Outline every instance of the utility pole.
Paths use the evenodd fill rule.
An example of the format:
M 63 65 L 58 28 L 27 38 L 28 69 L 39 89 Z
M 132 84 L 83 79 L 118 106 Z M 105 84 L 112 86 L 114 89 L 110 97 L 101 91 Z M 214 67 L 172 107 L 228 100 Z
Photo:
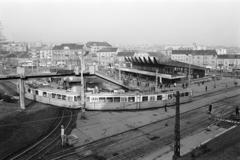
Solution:
M 158 82 L 158 69 L 156 69 L 156 73 L 155 82 L 155 92 L 157 90 Z
M 84 74 L 83 76 L 84 68 L 85 68 L 84 64 L 83 55 L 84 57 L 86 50 L 85 52 L 85 48 L 84 46 L 80 57 L 81 63 L 81 96 L 82 110 L 81 118 L 83 119 L 87 118 L 85 116 L 85 94 L 84 87 L 85 89 L 84 84 Z
M 174 151 L 173 160 L 178 160 L 176 159 L 180 158 L 180 95 L 179 91 L 176 91 L 176 107 L 175 112 L 176 110 L 175 117 L 175 128 L 174 132 L 175 136 Z
M 19 94 L 20 100 L 19 98 L 20 102 L 20 108 L 23 110 L 25 110 L 25 89 L 24 82 L 25 68 L 21 67 L 18 67 L 17 70 L 17 74 L 21 75 L 20 76 L 20 79 L 18 81 L 19 90 Z
M 188 85 L 190 88 L 191 78 L 191 73 L 190 75 L 191 71 L 191 66 L 190 55 L 192 54 L 189 54 L 189 65 L 188 78 Z

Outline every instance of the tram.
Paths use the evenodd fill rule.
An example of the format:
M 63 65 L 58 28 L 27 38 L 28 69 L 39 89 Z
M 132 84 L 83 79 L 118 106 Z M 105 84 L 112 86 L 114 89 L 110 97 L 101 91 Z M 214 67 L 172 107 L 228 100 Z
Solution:
M 105 92 L 107 93 L 102 92 L 98 93 L 87 92 L 85 95 L 85 108 L 88 110 L 141 110 L 146 109 L 157 108 L 165 106 L 174 105 L 176 101 L 175 92 L 170 90 L 169 92 L 159 93 L 148 94 L 131 92 L 127 93 L 115 93 Z M 48 87 L 36 88 L 28 87 L 26 85 L 25 90 L 26 88 L 25 96 L 26 98 L 37 101 L 43 103 L 63 107 L 75 109 L 82 108 L 81 97 L 80 93 L 70 91 L 61 89 L 57 89 Z M 192 90 L 188 89 L 180 90 L 180 103 L 185 103 L 191 101 L 192 97 Z
M 110 93 L 102 93 L 94 94 L 90 93 L 90 94 L 86 93 L 86 109 L 91 110 L 139 110 L 155 108 L 164 107 L 162 106 L 168 105 L 166 106 L 174 105 L 176 101 L 175 92 L 173 91 L 169 91 L 171 92 L 159 93 L 151 94 L 129 93 L 122 94 Z M 180 103 L 184 103 L 188 102 L 192 100 L 192 90 L 188 89 L 187 89 L 180 91 Z
M 25 97 L 32 100 L 47 104 L 54 105 L 60 107 L 70 108 L 75 109 L 81 108 L 81 101 L 80 92 L 79 94 L 74 92 L 62 89 L 46 88 L 45 87 L 41 88 L 33 88 L 29 86 L 26 86 L 25 88 L 26 92 L 25 93 Z

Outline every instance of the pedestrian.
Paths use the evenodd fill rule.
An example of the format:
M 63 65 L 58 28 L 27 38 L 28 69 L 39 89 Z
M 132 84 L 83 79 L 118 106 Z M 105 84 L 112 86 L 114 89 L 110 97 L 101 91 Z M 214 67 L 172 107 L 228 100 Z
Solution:
M 239 107 L 237 105 L 235 109 L 236 116 L 239 116 Z
M 174 87 L 176 87 L 176 81 L 174 84 Z
M 187 83 L 186 83 L 186 87 L 187 89 L 189 84 Z
M 81 110 L 81 119 L 86 119 L 85 111 L 85 107 L 82 107 Z
M 183 90 L 185 87 L 184 82 L 182 85 Z
M 208 108 L 208 113 L 211 114 L 212 110 L 212 104 L 210 104 Z
M 167 111 L 167 105 L 166 103 L 164 107 L 165 111 L 166 113 Z
M 207 93 L 207 86 L 205 86 L 205 90 Z

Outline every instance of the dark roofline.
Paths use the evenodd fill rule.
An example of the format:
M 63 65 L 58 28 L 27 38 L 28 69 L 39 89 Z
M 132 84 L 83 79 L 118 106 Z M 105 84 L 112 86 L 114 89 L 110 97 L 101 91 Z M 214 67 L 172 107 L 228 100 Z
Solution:
M 109 47 L 111 48 L 103 48 L 96 52 L 117 52 L 118 48 L 113 47 L 115 48 Z
M 182 54 L 189 55 L 187 54 L 196 55 L 215 55 L 213 56 L 217 55 L 217 54 L 216 50 L 172 50 L 172 54 Z
M 117 56 L 120 57 L 130 56 L 134 56 L 135 52 L 127 51 L 121 51 L 123 52 L 118 52 Z
M 91 41 L 89 42 L 87 42 L 86 45 L 87 47 L 96 46 L 103 46 L 110 47 L 113 46 L 108 43 L 109 42 L 102 41 L 104 42 Z
M 56 45 L 51 49 L 54 50 L 64 50 L 64 47 L 67 47 L 71 50 L 79 50 L 83 49 L 84 44 L 83 46 L 83 44 L 69 43 L 62 43 L 64 44 Z
M 223 55 L 218 55 L 218 58 L 221 59 L 240 59 L 240 55 L 238 54 L 225 54 Z

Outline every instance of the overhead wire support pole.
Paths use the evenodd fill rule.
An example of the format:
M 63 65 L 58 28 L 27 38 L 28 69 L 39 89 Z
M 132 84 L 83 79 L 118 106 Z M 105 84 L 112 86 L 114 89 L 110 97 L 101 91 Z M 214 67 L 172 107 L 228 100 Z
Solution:
M 188 78 L 188 85 L 190 88 L 191 78 L 191 59 L 190 61 L 191 54 L 189 54 L 189 65 Z
M 83 50 L 80 57 L 81 63 L 81 97 L 82 109 L 82 113 L 81 118 L 83 119 L 87 118 L 85 116 L 85 94 L 84 87 L 85 89 L 84 85 L 85 81 L 84 83 L 84 76 L 83 74 L 85 66 L 84 68 L 84 62 L 83 57 L 85 53 L 85 47 L 83 47 Z
M 175 113 L 176 111 L 175 116 L 175 124 L 174 135 L 175 139 L 174 146 L 174 151 L 173 160 L 178 160 L 176 159 L 180 158 L 180 95 L 179 91 L 176 91 L 176 106 Z

